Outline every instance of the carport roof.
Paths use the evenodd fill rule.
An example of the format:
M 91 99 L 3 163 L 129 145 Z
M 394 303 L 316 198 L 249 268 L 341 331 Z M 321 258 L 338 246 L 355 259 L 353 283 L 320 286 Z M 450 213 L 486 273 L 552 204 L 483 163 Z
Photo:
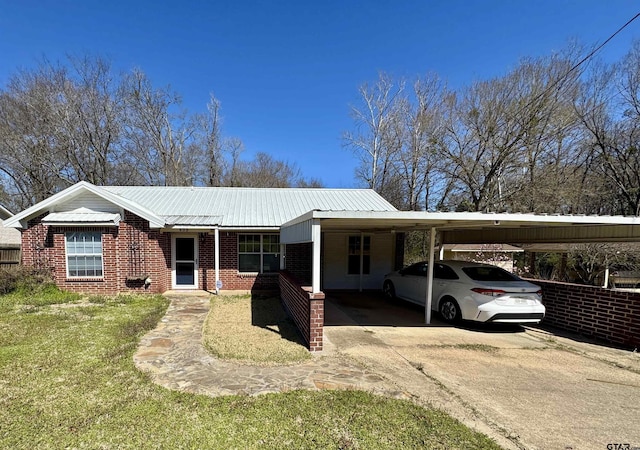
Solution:
M 465 244 L 488 243 L 591 242 L 640 241 L 640 218 L 620 216 L 552 215 L 462 212 L 374 211 L 311 211 L 284 224 L 281 230 L 281 243 L 312 242 L 311 229 L 307 224 L 319 222 L 323 231 L 365 231 L 370 232 L 423 230 L 434 228 L 440 233 L 440 242 Z

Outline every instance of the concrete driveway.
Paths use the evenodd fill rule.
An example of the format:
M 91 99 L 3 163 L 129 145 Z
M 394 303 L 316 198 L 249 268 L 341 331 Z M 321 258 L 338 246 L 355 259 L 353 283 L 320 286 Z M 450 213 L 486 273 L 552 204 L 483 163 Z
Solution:
M 531 449 L 579 449 L 640 448 L 640 354 L 608 348 L 539 328 L 512 326 L 476 326 L 467 324 L 454 328 L 435 319 L 432 326 L 424 326 L 424 309 L 402 302 L 392 303 L 377 295 L 329 293 L 325 308 L 325 338 L 328 351 L 346 354 L 378 372 L 420 402 L 443 409 L 466 424 L 491 436 L 506 448 Z M 629 444 L 629 447 L 615 447 L 608 444 Z

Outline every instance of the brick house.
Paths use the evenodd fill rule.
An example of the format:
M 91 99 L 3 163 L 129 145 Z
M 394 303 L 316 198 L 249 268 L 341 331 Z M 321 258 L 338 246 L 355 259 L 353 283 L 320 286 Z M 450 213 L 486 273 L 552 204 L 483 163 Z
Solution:
M 399 211 L 371 189 L 280 189 L 120 186 L 98 187 L 86 182 L 80 182 L 6 220 L 5 226 L 22 229 L 22 262 L 26 265 L 51 269 L 57 284 L 64 289 L 90 293 L 111 293 L 134 291 L 161 293 L 171 289 L 238 290 L 279 289 L 282 300 L 312 351 L 322 350 L 325 290 L 336 289 L 358 290 L 380 289 L 384 274 L 402 266 L 404 249 L 404 232 L 411 230 L 430 230 L 429 255 L 434 258 L 436 244 L 531 243 L 640 241 L 640 217 L 573 216 L 406 211 Z M 621 324 L 625 342 L 637 338 L 638 295 L 634 300 L 631 312 L 625 312 Z M 553 297 L 556 303 L 569 304 L 573 288 L 563 290 Z M 433 306 L 431 293 L 428 289 L 424 323 L 430 323 Z M 434 275 L 430 271 L 427 284 L 432 285 Z M 581 309 L 572 312 L 581 316 Z
M 114 293 L 126 291 L 164 292 L 171 289 L 236 290 L 278 289 L 278 272 L 285 268 L 303 282 L 310 283 L 311 270 L 308 244 L 294 245 L 287 249 L 280 241 L 280 228 L 284 223 L 313 210 L 396 211 L 394 207 L 372 190 L 344 189 L 280 189 L 120 186 L 98 187 L 86 182 L 80 182 L 13 217 L 10 225 L 22 228 L 23 264 L 51 269 L 57 284 L 67 290 L 89 293 Z M 363 272 L 364 288 L 378 288 L 380 277 L 392 269 L 390 261 L 394 260 L 395 242 L 390 234 L 383 236 L 365 235 L 360 246 L 360 233 L 335 232 L 325 235 L 332 251 L 325 252 L 325 286 L 336 288 L 360 288 L 360 252 L 365 252 Z

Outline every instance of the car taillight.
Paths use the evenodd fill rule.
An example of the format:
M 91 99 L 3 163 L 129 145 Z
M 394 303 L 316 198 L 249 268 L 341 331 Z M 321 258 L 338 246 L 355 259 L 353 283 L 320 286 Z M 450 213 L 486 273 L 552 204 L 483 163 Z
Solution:
M 500 296 L 506 293 L 505 291 L 496 289 L 480 288 L 471 288 L 472 291 L 480 294 L 489 296 L 496 297 Z
M 536 294 L 540 296 L 542 296 L 542 291 L 541 289 L 537 291 L 536 290 Z

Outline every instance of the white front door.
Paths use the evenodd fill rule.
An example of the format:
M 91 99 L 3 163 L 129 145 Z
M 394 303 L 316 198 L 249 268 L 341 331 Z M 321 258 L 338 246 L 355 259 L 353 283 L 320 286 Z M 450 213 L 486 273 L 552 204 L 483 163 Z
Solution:
M 177 289 L 198 289 L 198 243 L 197 236 L 189 235 L 176 235 L 172 237 L 172 288 Z

